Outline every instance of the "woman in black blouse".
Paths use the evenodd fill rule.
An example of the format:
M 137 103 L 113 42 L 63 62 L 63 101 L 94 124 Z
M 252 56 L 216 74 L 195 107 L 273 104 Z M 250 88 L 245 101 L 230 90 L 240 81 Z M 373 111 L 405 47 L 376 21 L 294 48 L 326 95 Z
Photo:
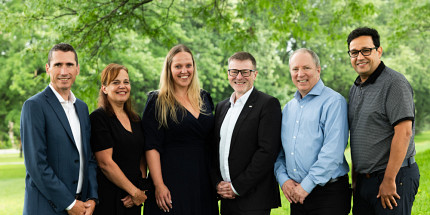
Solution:
M 109 64 L 103 71 L 101 75 L 101 81 L 102 85 L 99 94 L 99 108 L 90 114 L 91 126 L 91 146 L 99 166 L 97 174 L 99 202 L 95 209 L 94 214 L 127 214 L 134 215 L 141 214 L 141 209 L 142 203 L 147 199 L 143 186 L 146 175 L 146 165 L 144 153 L 144 141 L 143 132 L 139 116 L 132 110 L 130 98 L 130 93 L 131 87 L 127 68 L 121 65 L 115 64 Z

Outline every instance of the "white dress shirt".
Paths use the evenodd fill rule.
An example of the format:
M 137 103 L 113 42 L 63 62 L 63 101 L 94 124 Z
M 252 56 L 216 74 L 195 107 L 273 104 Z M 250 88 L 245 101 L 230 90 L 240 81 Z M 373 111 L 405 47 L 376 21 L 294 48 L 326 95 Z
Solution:
M 221 175 L 224 181 L 231 182 L 231 177 L 230 177 L 228 160 L 229 156 L 231 141 L 232 136 L 235 125 L 240 114 L 254 87 L 249 90 L 234 103 L 235 97 L 235 93 L 233 92 L 230 98 L 230 107 L 227 112 L 222 124 L 220 131 L 220 138 L 221 136 L 220 143 L 219 151 L 220 169 Z M 236 195 L 239 195 L 234 188 L 233 184 L 231 184 L 233 190 Z
M 76 98 L 72 92 L 71 90 L 70 93 L 69 97 L 67 101 L 63 99 L 63 98 L 54 88 L 50 83 L 49 85 L 51 89 L 54 93 L 61 104 L 64 110 L 71 128 L 74 140 L 80 156 L 80 163 L 79 176 L 77 188 L 76 193 L 80 193 L 82 188 L 83 180 L 83 169 L 84 159 L 82 151 L 82 145 L 81 130 L 79 118 L 76 111 L 74 104 L 76 102 Z M 74 201 L 70 206 L 66 208 L 66 210 L 70 210 L 74 205 L 76 201 Z

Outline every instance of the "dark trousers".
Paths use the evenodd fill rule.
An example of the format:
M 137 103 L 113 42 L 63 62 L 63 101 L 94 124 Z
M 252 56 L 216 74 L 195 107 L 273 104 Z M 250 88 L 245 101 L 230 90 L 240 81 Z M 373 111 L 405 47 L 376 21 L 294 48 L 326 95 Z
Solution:
M 418 165 L 414 163 L 400 169 L 396 177 L 396 191 L 401 198 L 396 200 L 398 206 L 393 206 L 393 210 L 389 210 L 388 206 L 385 210 L 382 206 L 380 198 L 376 198 L 379 191 L 379 187 L 384 177 L 384 172 L 380 172 L 375 174 L 365 175 L 367 174 L 360 174 L 357 176 L 356 189 L 353 200 L 353 215 L 383 215 L 387 214 L 404 215 L 410 215 L 417 191 L 418 191 L 420 175 Z
M 238 208 L 227 210 L 226 210 L 221 207 L 221 215 L 270 215 L 271 209 L 264 210 L 252 211 L 245 211 L 241 210 Z
M 324 186 L 316 186 L 311 192 L 305 199 L 303 204 L 298 203 L 294 203 L 290 204 L 291 215 L 344 215 L 349 214 L 351 207 L 351 201 L 352 189 L 350 188 L 349 179 L 347 175 L 346 176 L 340 177 L 338 181 L 332 183 L 328 183 Z

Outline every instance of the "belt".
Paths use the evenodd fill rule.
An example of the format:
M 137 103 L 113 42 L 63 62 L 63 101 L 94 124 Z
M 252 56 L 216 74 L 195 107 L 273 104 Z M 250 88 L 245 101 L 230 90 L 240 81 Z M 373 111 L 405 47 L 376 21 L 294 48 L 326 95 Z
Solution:
M 412 157 L 409 158 L 404 160 L 401 167 L 410 166 L 410 165 L 415 163 L 415 159 L 413 155 Z
M 341 177 L 334 178 L 328 181 L 326 184 L 328 184 L 336 182 L 344 178 L 348 178 L 348 175 L 343 175 L 345 176 L 339 176 Z
M 401 166 L 402 167 L 410 166 L 411 165 L 415 163 L 415 159 L 413 155 L 412 157 L 410 157 L 404 160 Z M 374 177 L 380 174 L 385 172 L 385 168 L 384 170 L 374 171 L 376 172 L 363 174 L 366 178 L 369 178 Z
M 79 193 L 75 194 L 75 199 L 78 200 L 82 200 L 82 193 Z

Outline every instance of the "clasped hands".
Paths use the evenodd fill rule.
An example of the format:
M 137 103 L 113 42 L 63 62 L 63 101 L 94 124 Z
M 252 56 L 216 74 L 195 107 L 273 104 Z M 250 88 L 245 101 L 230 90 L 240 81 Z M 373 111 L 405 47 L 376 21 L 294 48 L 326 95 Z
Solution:
M 303 204 L 305 199 L 309 194 L 309 193 L 304 190 L 300 184 L 295 181 L 291 179 L 288 179 L 282 186 L 282 190 L 286 198 L 290 203 L 295 202 L 293 203 L 298 203 Z
M 134 205 L 138 206 L 145 202 L 145 201 L 147 198 L 145 191 L 139 190 L 141 189 L 136 189 L 133 195 L 128 195 L 122 199 L 121 200 L 126 208 L 130 208 Z
M 231 182 L 222 181 L 217 185 L 216 190 L 217 188 L 217 192 L 222 198 L 229 199 L 235 199 L 236 195 L 237 196 L 234 192 L 231 185 Z
M 85 202 L 78 200 L 76 200 L 76 202 L 74 206 L 69 210 L 66 212 L 70 215 L 76 215 L 74 214 L 83 215 L 90 215 L 94 212 L 95 206 L 96 204 L 94 200 L 89 200 Z

